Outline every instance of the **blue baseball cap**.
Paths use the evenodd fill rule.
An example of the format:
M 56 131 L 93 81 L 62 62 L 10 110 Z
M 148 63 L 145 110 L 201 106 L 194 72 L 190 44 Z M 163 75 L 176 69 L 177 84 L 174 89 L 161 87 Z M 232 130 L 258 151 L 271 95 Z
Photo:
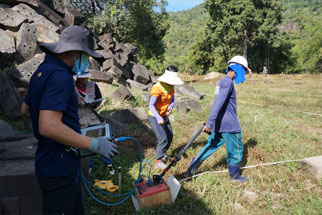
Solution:
M 229 65 L 225 72 L 225 74 L 227 74 L 229 70 L 229 68 L 235 72 L 234 80 L 236 84 L 242 83 L 246 80 L 245 75 L 246 72 L 244 67 L 242 65 L 238 64 L 235 64 L 233 63 Z

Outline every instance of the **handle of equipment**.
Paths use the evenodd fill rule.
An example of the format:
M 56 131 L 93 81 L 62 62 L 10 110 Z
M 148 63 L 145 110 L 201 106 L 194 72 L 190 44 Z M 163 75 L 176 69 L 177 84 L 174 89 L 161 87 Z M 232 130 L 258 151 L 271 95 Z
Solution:
M 190 146 L 198 136 L 199 136 L 203 129 L 206 124 L 205 122 L 203 125 L 195 134 L 186 145 L 183 149 L 180 150 L 180 151 L 171 162 L 165 169 L 163 169 L 162 173 L 159 175 L 153 175 L 153 180 L 154 184 L 158 184 L 162 183 L 162 178 L 168 171 L 171 167 L 176 165 L 176 163 L 180 160 L 182 155 Z

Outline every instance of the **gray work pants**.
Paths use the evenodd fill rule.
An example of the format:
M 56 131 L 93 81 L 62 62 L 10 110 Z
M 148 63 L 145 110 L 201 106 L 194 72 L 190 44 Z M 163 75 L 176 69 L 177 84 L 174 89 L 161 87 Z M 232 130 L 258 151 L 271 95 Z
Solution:
M 166 156 L 166 151 L 168 150 L 173 139 L 173 134 L 172 129 L 168 116 L 163 117 L 164 123 L 163 125 L 159 125 L 155 117 L 151 116 L 148 116 L 148 121 L 157 139 L 156 159 L 161 159 L 165 154 Z

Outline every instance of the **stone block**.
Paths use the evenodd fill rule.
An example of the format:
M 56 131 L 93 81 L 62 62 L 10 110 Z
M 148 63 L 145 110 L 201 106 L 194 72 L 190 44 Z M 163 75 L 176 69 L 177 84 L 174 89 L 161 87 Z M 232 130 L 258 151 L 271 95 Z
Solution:
M 216 72 L 211 72 L 207 74 L 202 80 L 211 80 L 216 79 L 216 78 L 221 76 L 223 74 Z
M 115 111 L 109 114 L 109 117 L 114 120 L 120 122 L 124 123 L 133 122 L 137 122 L 145 120 L 147 120 L 147 115 L 144 109 L 145 108 L 135 108 L 133 109 L 127 109 Z
M 3 29 L 7 29 L 13 31 L 18 31 L 20 27 L 23 22 L 27 21 L 27 19 L 22 15 L 18 12 L 10 8 L 6 8 L 8 9 L 4 9 L 0 10 L 0 27 Z
M 144 65 L 137 63 L 139 64 L 136 64 L 132 70 L 134 75 L 134 79 L 135 81 L 145 85 L 149 83 L 150 82 L 150 78 L 148 70 Z
M 185 102 L 183 101 L 176 101 L 175 104 L 175 108 L 177 109 L 179 113 L 184 114 L 188 113 L 188 108 Z
M 202 108 L 200 104 L 197 100 L 189 98 L 185 98 L 181 100 L 184 101 L 186 103 L 188 110 L 192 111 L 201 112 L 202 110 Z
M 37 43 L 38 33 L 36 27 L 31 25 L 28 23 L 23 23 L 19 30 L 17 37 L 17 49 L 18 53 L 22 56 L 24 62 L 25 61 L 29 60 L 34 57 L 37 47 Z
M 148 93 L 142 93 L 141 96 L 143 100 L 143 101 L 148 102 L 149 102 L 150 98 L 150 94 Z
M 185 95 L 187 95 L 194 98 L 201 99 L 203 98 L 204 94 L 196 90 L 192 87 L 186 84 L 182 84 L 184 85 L 179 85 L 175 87 L 175 91 L 177 92 L 177 91 Z
M 34 160 L 7 160 L 5 161 L 1 161 L 0 176 L 0 185 L 1 183 L 0 196 L 2 209 L 2 213 L 5 214 L 34 215 L 42 214 L 42 195 L 38 183 L 37 179 L 34 173 Z M 4 211 L 4 207 L 8 209 L 9 204 L 8 200 L 12 201 L 11 203 L 13 207 L 10 206 L 10 209 L 15 210 L 8 213 Z M 17 200 L 13 201 L 12 197 L 19 199 L 19 205 Z M 2 202 L 5 198 L 6 202 Z
M 31 77 L 38 67 L 43 61 L 45 56 L 45 54 L 40 54 L 42 55 L 36 55 L 35 57 L 28 61 L 20 65 L 16 68 L 12 70 L 9 74 L 14 80 L 16 86 L 19 87 L 23 87 L 27 88 Z
M 96 50 L 96 52 L 100 54 L 104 57 L 105 61 L 106 59 L 110 59 L 113 58 L 114 54 L 113 53 L 111 50 Z
M 10 125 L 8 124 L 4 121 L 0 119 L 0 131 L 1 129 L 0 137 L 4 137 L 18 135 L 22 133 L 20 132 L 16 129 Z
M 1 205 L 0 209 L 2 212 L 2 214 L 19 215 L 20 213 L 20 199 L 17 195 L 16 197 L 11 197 L 1 198 Z
M 113 135 L 120 136 L 126 136 L 130 135 L 130 130 L 128 126 L 123 123 L 113 120 L 112 119 L 108 117 L 104 117 L 104 118 L 106 121 L 106 123 L 110 124 L 112 132 Z
M 41 11 L 43 15 L 47 18 L 53 23 L 57 26 L 58 26 L 63 23 L 62 17 L 60 17 L 57 13 L 44 3 L 38 0 L 36 0 L 38 7 Z M 33 0 L 28 0 L 31 1 L 35 1 Z
M 0 30 L 0 36 L 1 40 L 0 45 L 0 56 L 1 60 L 0 61 L 0 68 L 1 68 L 5 67 L 7 62 L 11 62 L 14 58 L 16 54 L 15 43 L 14 36 L 6 31 L 4 31 Z
M 110 33 L 107 33 L 101 36 L 99 36 L 100 43 L 99 41 L 98 45 L 100 46 L 104 49 L 107 50 L 112 49 L 110 48 L 114 49 L 115 44 L 114 44 L 112 36 Z
M 118 99 L 129 100 L 134 97 L 130 90 L 125 87 L 122 86 L 120 87 L 113 92 L 112 95 L 113 98 Z
M 190 111 L 195 111 L 199 112 L 202 111 L 202 108 L 200 104 L 197 100 L 188 98 L 184 98 L 180 100 L 177 100 L 175 104 L 175 108 L 181 113 L 185 114 Z
M 27 5 L 23 4 L 18 4 L 20 5 L 17 5 L 12 8 L 13 10 L 18 12 L 26 18 L 27 18 L 29 22 L 33 25 L 35 25 L 38 31 L 40 32 L 44 32 L 51 31 L 56 32 L 60 29 L 56 25 L 43 16 L 41 15 L 36 11 Z M 39 36 L 45 37 L 40 34 Z M 48 30 L 44 30 L 45 27 Z
M 89 70 L 92 75 L 90 79 L 95 82 L 103 82 L 108 84 L 112 84 L 113 82 L 113 77 L 110 73 L 98 71 L 96 70 Z
M 63 22 L 66 28 L 67 27 L 74 25 L 81 25 L 86 19 L 86 17 L 78 10 L 65 8 L 64 15 L 65 13 L 65 17 L 63 18 Z
M 88 69 L 90 70 L 94 70 L 101 71 L 101 66 L 95 59 L 91 58 L 90 59 L 90 65 Z
M 132 88 L 136 88 L 142 90 L 147 91 L 150 86 L 151 85 L 144 85 L 135 81 L 131 80 L 132 79 L 128 79 L 126 80 L 128 87 L 129 85 L 130 90 Z
M 301 163 L 303 164 L 301 165 L 305 165 L 310 167 L 309 169 L 315 176 L 318 180 L 322 179 L 322 156 L 315 156 L 317 157 L 312 157 L 303 159 Z
M 7 77 L 6 73 L 0 72 L 0 87 L 1 85 L 0 92 L 0 106 L 5 115 L 10 119 L 15 119 L 21 116 L 20 112 L 22 101 L 13 84 L 11 80 Z
M 38 37 L 37 39 L 38 43 L 48 43 L 60 41 L 59 40 L 60 37 L 59 34 L 47 27 L 46 27 L 42 24 L 36 23 L 31 24 L 36 27 L 38 32 Z

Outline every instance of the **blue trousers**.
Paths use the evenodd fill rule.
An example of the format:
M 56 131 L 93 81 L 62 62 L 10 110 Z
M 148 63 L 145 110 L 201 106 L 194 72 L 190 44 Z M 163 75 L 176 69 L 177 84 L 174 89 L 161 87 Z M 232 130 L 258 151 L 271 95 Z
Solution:
M 205 160 L 220 148 L 224 143 L 226 144 L 227 156 L 227 163 L 230 164 L 239 164 L 242 160 L 243 154 L 243 150 L 242 137 L 241 133 L 219 133 L 211 132 L 211 135 L 209 135 L 207 145 L 204 146 L 198 154 L 196 158 L 200 160 L 200 161 L 204 161 Z
M 164 121 L 164 123 L 163 125 L 159 125 L 155 117 L 149 116 L 148 117 L 148 121 L 157 139 L 156 159 L 161 159 L 165 154 L 166 156 L 166 152 L 169 148 L 172 142 L 173 138 L 173 134 L 171 125 L 169 120 L 167 116 L 163 117 Z

